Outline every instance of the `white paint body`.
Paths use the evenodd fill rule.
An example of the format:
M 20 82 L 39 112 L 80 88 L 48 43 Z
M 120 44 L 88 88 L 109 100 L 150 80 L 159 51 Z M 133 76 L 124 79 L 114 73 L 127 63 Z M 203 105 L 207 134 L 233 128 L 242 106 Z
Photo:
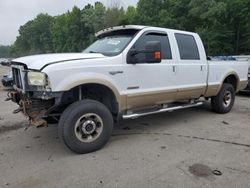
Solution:
M 148 92 L 154 92 L 170 90 L 176 91 L 177 96 L 180 88 L 202 87 L 200 94 L 206 89 L 208 85 L 217 85 L 222 83 L 228 73 L 235 73 L 240 81 L 247 81 L 247 63 L 236 61 L 207 61 L 206 54 L 201 40 L 198 34 L 194 33 L 161 28 L 149 27 L 140 27 L 142 28 L 120 55 L 112 57 L 108 57 L 101 54 L 87 54 L 83 53 L 65 54 L 59 54 L 39 55 L 20 58 L 14 60 L 14 61 L 26 64 L 29 69 L 41 70 L 48 75 L 52 92 L 68 90 L 82 83 L 87 83 L 93 80 L 102 82 L 105 81 L 114 87 L 120 95 L 126 95 L 126 96 Z M 172 60 L 164 60 L 160 63 L 152 64 L 145 63 L 139 64 L 127 64 L 126 58 L 128 52 L 141 35 L 147 31 L 158 31 L 165 32 L 169 37 L 172 54 Z M 177 43 L 174 34 L 179 33 L 191 35 L 195 38 L 200 54 L 200 60 L 181 60 L 179 54 Z M 122 74 L 110 75 L 111 71 L 122 71 Z M 138 85 L 138 89 L 127 89 L 130 87 L 134 87 Z

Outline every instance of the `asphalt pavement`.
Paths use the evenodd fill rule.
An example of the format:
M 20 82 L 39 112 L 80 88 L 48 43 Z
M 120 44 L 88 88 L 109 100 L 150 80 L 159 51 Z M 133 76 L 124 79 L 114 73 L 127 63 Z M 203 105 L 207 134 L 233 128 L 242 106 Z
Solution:
M 31 127 L 25 130 L 29 122 L 20 114 L 15 115 L 11 112 L 18 107 L 14 103 L 4 101 L 8 91 L 0 85 L 0 187 L 36 188 L 45 187 L 69 188 L 74 187 L 85 188 L 100 187 L 110 188 L 117 187 L 139 187 L 146 188 L 157 187 L 167 188 L 176 187 L 195 188 L 208 187 L 245 188 L 250 187 L 250 94 L 237 95 L 234 108 L 231 113 L 221 115 L 212 112 L 208 103 L 200 107 L 159 114 L 136 119 L 123 121 L 116 125 L 110 140 L 104 148 L 94 153 L 79 155 L 71 152 L 59 140 L 57 134 L 57 124 L 42 128 Z M 7 72 L 8 68 L 0 66 L 0 75 Z

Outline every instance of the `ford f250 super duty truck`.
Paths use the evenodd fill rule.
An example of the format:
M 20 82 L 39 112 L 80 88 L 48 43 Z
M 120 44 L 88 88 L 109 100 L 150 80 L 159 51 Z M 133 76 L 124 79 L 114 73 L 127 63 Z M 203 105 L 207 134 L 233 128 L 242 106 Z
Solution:
M 110 138 L 113 127 L 113 122 L 117 121 L 120 117 L 124 119 L 135 118 L 146 115 L 202 105 L 205 99 L 210 100 L 213 111 L 220 113 L 228 113 L 233 106 L 236 92 L 246 87 L 248 67 L 246 62 L 228 61 L 207 61 L 206 54 L 201 40 L 198 34 L 194 33 L 162 28 L 143 26 L 120 26 L 102 30 L 96 34 L 97 40 L 81 53 L 53 54 L 29 56 L 12 60 L 12 67 L 14 87 L 14 91 L 8 94 L 9 98 L 20 106 L 13 113 L 23 112 L 33 125 L 40 126 L 59 120 L 59 135 L 69 149 L 78 153 L 88 153 L 102 148 Z

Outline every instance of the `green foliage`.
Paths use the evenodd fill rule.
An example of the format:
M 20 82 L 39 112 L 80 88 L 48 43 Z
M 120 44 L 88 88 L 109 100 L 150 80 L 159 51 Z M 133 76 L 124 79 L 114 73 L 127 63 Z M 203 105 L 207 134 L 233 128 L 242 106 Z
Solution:
M 40 14 L 33 20 L 28 22 L 23 26 L 20 27 L 19 32 L 20 35 L 17 38 L 13 46 L 11 51 L 14 56 L 33 54 L 38 53 L 44 53 L 53 52 L 52 38 L 51 33 L 51 29 L 53 22 L 54 18 L 46 14 Z
M 67 13 L 60 16 L 56 17 L 54 23 L 52 27 L 52 40 L 55 53 L 56 52 L 78 52 L 82 50 L 82 49 L 87 46 L 85 44 L 88 39 L 89 32 L 92 32 L 92 30 L 88 28 L 88 27 L 82 20 L 82 12 L 79 8 L 75 7 L 74 7 L 71 12 L 67 12 Z
M 121 25 L 120 24 L 125 14 L 125 12 L 123 8 L 115 7 L 111 7 L 113 8 L 108 8 L 106 11 L 104 23 L 104 25 L 106 28 L 109 27 Z
M 102 3 L 97 2 L 93 5 L 89 4 L 82 9 L 76 7 L 64 14 L 54 17 L 44 14 L 38 15 L 35 19 L 28 22 L 19 28 L 19 35 L 10 50 L 12 55 L 16 56 L 39 53 L 60 52 L 80 52 L 96 39 L 94 33 L 107 27 L 130 24 L 157 26 L 191 31 L 199 33 L 204 43 L 208 55 L 246 54 L 250 52 L 250 0 L 157 0 L 139 0 L 137 7 L 130 6 L 125 10 L 120 6 L 118 1 L 114 2 L 111 7 L 105 7 Z
M 131 6 L 130 5 L 127 9 L 127 10 L 123 16 L 120 22 L 120 25 L 126 25 L 137 24 L 137 19 L 136 21 L 137 16 L 137 12 L 135 7 Z
M 249 54 L 250 52 L 250 0 L 233 0 L 235 1 L 227 0 L 140 0 L 137 7 L 137 20 L 139 24 L 158 26 L 191 31 L 199 33 L 204 43 L 208 55 L 218 55 L 241 54 Z
M 152 25 L 159 26 L 161 18 L 159 13 L 163 8 L 164 1 L 162 0 L 141 0 L 138 2 L 137 9 L 137 20 L 139 24 L 144 25 Z
M 10 46 L 4 46 L 0 45 L 0 58 L 6 58 L 10 57 Z

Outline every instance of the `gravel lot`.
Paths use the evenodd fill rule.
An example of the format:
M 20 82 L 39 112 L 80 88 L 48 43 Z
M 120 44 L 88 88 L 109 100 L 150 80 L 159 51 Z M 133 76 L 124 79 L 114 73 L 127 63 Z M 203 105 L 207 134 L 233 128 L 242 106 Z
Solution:
M 21 114 L 13 115 L 12 111 L 17 107 L 14 103 L 4 101 L 7 91 L 0 85 L 0 187 L 36 188 L 45 187 L 84 187 L 88 188 L 97 187 L 141 187 L 145 188 L 150 187 L 220 187 L 250 187 L 250 94 L 237 95 L 235 106 L 230 114 L 221 115 L 211 112 L 209 104 L 201 107 L 148 116 L 134 120 L 123 121 L 115 127 L 112 138 L 103 149 L 94 153 L 83 155 L 77 155 L 69 151 L 58 139 L 56 125 L 50 125 L 46 128 L 38 128 L 30 127 L 26 132 L 24 128 L 29 123 Z M 8 68 L 0 66 L 0 75 L 7 72 Z M 213 174 L 213 169 L 223 173 L 219 176 Z

